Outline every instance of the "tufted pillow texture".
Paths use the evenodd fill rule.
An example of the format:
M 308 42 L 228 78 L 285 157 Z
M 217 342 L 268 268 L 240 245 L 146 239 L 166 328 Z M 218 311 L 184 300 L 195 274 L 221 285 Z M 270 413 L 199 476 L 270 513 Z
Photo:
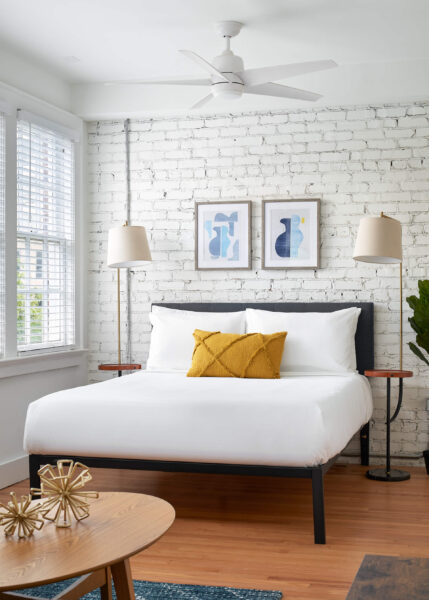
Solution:
M 225 377 L 274 379 L 280 377 L 280 365 L 287 332 L 278 332 L 267 335 L 259 333 L 251 333 L 242 335 L 226 333 L 205 331 L 197 329 L 193 333 L 195 344 L 191 367 L 187 374 L 188 377 Z

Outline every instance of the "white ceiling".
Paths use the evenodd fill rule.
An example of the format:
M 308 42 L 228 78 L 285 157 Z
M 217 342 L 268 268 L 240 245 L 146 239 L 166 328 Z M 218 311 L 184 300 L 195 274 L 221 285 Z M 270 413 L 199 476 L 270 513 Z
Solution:
M 351 104 L 368 101 L 392 101 L 429 97 L 429 0 L 37 0 L 1 0 L 0 43 L 3 47 L 43 67 L 73 85 L 75 110 L 86 117 L 183 110 L 206 93 L 204 88 L 176 89 L 156 87 L 110 88 L 100 85 L 103 81 L 188 75 L 202 76 L 201 71 L 176 51 L 180 48 L 192 49 L 209 60 L 221 51 L 222 41 L 213 30 L 215 20 L 232 19 L 242 21 L 245 25 L 239 36 L 232 41 L 233 50 L 242 57 L 248 68 L 309 60 L 334 59 L 341 65 L 340 69 L 294 78 L 291 84 L 325 94 L 323 104 L 347 103 Z M 284 100 L 247 97 L 234 104 L 235 110 L 290 106 Z M 216 111 L 220 105 L 213 103 L 209 108 Z

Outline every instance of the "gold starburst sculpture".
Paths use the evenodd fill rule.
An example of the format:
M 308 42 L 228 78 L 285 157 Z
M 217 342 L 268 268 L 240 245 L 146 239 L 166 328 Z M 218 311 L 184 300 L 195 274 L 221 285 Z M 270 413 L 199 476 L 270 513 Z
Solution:
M 0 503 L 0 526 L 4 526 L 4 532 L 6 536 L 12 536 L 18 528 L 18 537 L 21 538 L 27 537 L 32 535 L 34 530 L 39 530 L 43 527 L 44 522 L 39 516 L 42 506 L 40 503 L 31 505 L 32 499 L 31 495 L 25 496 L 21 496 L 20 502 L 16 497 L 16 493 L 10 492 L 11 500 L 7 505 Z
M 54 522 L 57 527 L 70 527 L 72 523 L 72 514 L 77 521 L 89 517 L 89 504 L 85 498 L 98 498 L 99 494 L 95 492 L 87 492 L 81 491 L 85 484 L 92 479 L 89 469 L 81 463 L 69 459 L 57 460 L 57 465 L 45 465 L 38 470 L 41 482 L 41 489 L 31 488 L 31 493 L 40 496 L 44 500 L 41 511 L 44 518 Z

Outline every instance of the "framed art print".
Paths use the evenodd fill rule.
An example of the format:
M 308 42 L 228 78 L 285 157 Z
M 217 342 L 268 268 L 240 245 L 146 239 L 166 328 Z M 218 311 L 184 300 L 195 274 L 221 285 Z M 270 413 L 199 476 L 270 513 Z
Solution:
M 251 201 L 226 201 L 224 202 L 197 202 L 195 213 L 195 269 L 200 270 L 225 269 L 229 270 L 236 269 L 251 269 Z
M 292 269 L 319 268 L 319 234 L 320 202 L 317 198 L 307 200 L 264 200 L 262 204 L 263 225 L 262 238 L 262 269 Z

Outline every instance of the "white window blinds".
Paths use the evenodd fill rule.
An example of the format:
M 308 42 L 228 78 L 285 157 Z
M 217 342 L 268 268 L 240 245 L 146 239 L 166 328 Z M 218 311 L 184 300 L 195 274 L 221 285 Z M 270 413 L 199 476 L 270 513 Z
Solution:
M 74 193 L 74 151 L 72 139 L 28 120 L 20 119 L 17 125 L 17 345 L 19 352 L 74 345 L 75 331 L 74 263 L 75 253 Z
M 0 113 L 0 357 L 4 355 L 5 345 L 5 121 L 4 114 Z

